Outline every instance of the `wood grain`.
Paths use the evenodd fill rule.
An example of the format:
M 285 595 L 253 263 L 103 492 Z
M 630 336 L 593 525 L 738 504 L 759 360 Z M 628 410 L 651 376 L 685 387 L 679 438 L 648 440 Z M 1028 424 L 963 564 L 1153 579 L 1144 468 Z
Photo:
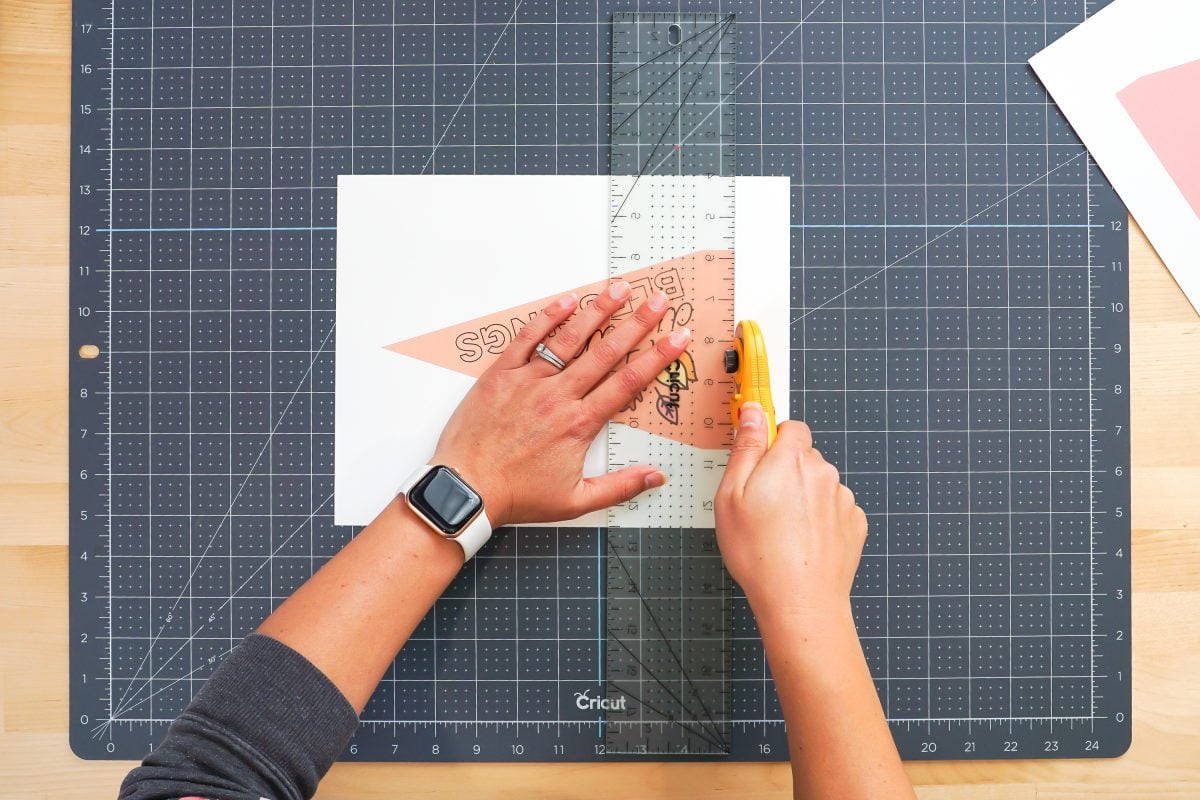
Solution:
M 70 4 L 65 0 L 0 0 L 0 776 L 0 798 L 71 800 L 112 796 L 129 763 L 80 762 L 67 747 L 67 573 L 66 482 L 68 147 Z M 1107 761 L 942 762 L 909 764 L 909 773 L 927 800 L 1087 800 L 1091 798 L 1200 798 L 1200 531 L 1200 322 L 1136 226 L 1131 237 L 1133 443 L 1134 737 L 1127 756 Z M 739 764 L 396 765 L 343 763 L 334 768 L 317 796 L 323 800 L 408 797 L 581 798 L 602 796 L 784 798 L 790 785 L 785 765 Z

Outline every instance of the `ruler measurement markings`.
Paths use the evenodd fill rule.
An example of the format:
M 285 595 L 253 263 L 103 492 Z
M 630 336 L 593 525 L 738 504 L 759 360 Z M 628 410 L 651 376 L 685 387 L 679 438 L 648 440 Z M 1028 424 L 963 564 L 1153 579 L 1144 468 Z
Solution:
M 1014 467 L 1012 452 L 1012 365 L 1013 355 L 1010 349 L 1006 354 L 1005 362 L 1007 394 L 1006 402 L 1008 417 L 1010 423 L 1007 435 L 1007 466 L 1010 473 L 1007 500 L 1007 510 L 1011 513 L 1013 509 L 1012 496 L 1013 492 L 1011 474 Z M 1003 87 L 1003 98 L 1005 103 L 1004 158 L 1004 175 L 1008 175 L 1010 171 L 1008 120 L 1009 114 L 1007 81 Z M 1013 552 L 1013 542 L 1011 534 L 1008 538 L 1008 552 L 1010 567 L 1008 577 L 1008 590 L 1010 597 L 1007 611 L 1009 632 L 1013 629 L 1013 617 L 1011 596 L 1013 592 L 1011 567 Z M 1009 685 L 1008 713 L 1011 718 L 1014 714 L 1013 697 L 1014 684 L 1013 675 L 1009 674 Z M 1011 228 L 1005 227 L 1005 253 L 1013 253 Z M 1004 204 L 1005 226 L 1011 224 L 1011 203 L 1007 201 Z M 1010 636 L 1008 644 L 1008 658 L 1011 666 L 1013 657 L 1013 644 Z M 1012 315 L 1011 310 L 1006 313 L 1005 325 L 1012 326 Z M 1002 0 L 1002 11 L 1007 12 L 1007 0 Z M 1010 298 L 1011 286 L 1006 286 L 1006 298 Z M 1005 60 L 1007 60 L 1008 43 L 1006 39 L 1005 46 Z M 964 63 L 964 80 L 966 67 Z
M 624 271 L 624 263 L 655 263 L 695 251 L 703 204 L 695 180 L 667 181 L 646 177 L 668 164 L 678 176 L 724 176 L 708 193 L 706 222 L 715 230 L 724 223 L 730 229 L 719 237 L 732 249 L 733 190 L 731 172 L 724 156 L 733 143 L 723 114 L 712 125 L 719 155 L 676 145 L 672 158 L 654 162 L 670 134 L 682 138 L 684 116 L 689 109 L 724 103 L 731 16 L 658 13 L 637 16 L 614 14 L 610 204 L 610 275 Z M 609 752 L 644 754 L 705 752 L 703 744 L 665 735 L 655 738 L 645 723 L 647 714 L 670 718 L 686 735 L 692 722 L 714 734 L 704 742 L 715 752 L 727 752 L 727 711 L 714 715 L 693 661 L 703 657 L 705 644 L 691 640 L 683 612 L 684 583 L 694 579 L 695 560 L 705 557 L 687 553 L 693 530 L 624 528 L 619 512 L 609 513 L 607 678 L 609 699 L 617 699 L 621 663 L 636 676 L 639 727 L 630 728 L 625 719 L 608 712 L 606 738 Z M 616 425 L 609 425 L 609 467 L 664 458 L 633 444 Z M 716 657 L 724 660 L 727 624 L 718 619 L 708 632 L 721 638 Z M 669 87 L 676 91 L 677 103 L 661 109 L 651 102 Z M 676 574 L 663 584 L 654 561 L 675 562 Z M 716 699 L 725 707 L 728 666 L 721 666 Z M 733 269 L 731 260 L 722 258 L 684 269 Z M 679 424 L 697 424 L 689 409 L 679 409 Z M 682 46 L 696 38 L 695 30 L 713 30 L 693 48 Z M 632 422 L 640 426 L 652 423 L 653 408 Z M 732 309 L 718 316 L 732 333 Z M 676 627 L 667 626 L 655 609 L 661 605 Z M 620 637 L 636 633 L 636 650 Z M 730 292 L 722 292 L 721 303 L 732 303 Z M 658 689 L 667 696 L 656 700 Z M 677 35 L 678 45 L 667 41 Z
M 1049 471 L 1048 492 L 1050 509 L 1054 506 L 1055 439 L 1054 434 L 1054 338 L 1052 322 L 1053 312 L 1050 308 L 1053 298 L 1051 240 L 1047 235 L 1045 280 L 1046 298 L 1046 374 L 1048 418 L 1048 467 Z M 1055 600 L 1055 557 L 1053 553 L 1055 532 L 1054 515 L 1052 511 L 1049 516 L 1049 539 L 1047 546 L 1049 565 L 1049 646 L 1050 650 L 1049 667 L 1049 706 L 1053 714 L 1055 698 L 1055 685 L 1054 674 L 1057 655 L 1054 648 Z M 1044 128 L 1044 163 L 1046 170 L 1050 168 L 1049 111 L 1050 99 L 1048 93 L 1043 92 Z M 1046 176 L 1044 188 L 1044 223 L 1050 223 L 1050 175 Z M 1042 46 L 1049 44 L 1047 7 L 1042 5 Z M 1084 152 L 1085 168 L 1087 156 Z
M 106 390 L 105 395 L 108 442 L 106 450 L 106 482 L 108 489 L 106 498 L 108 539 L 107 543 L 108 561 L 106 580 L 108 587 L 108 631 L 112 633 L 113 599 L 113 579 L 112 566 L 113 544 L 112 423 L 112 394 Z M 115 70 L 109 68 L 108 73 L 109 82 L 108 149 L 107 155 L 109 185 L 106 224 L 111 228 L 113 224 L 113 201 L 112 180 L 115 115 Z M 108 267 L 106 274 L 109 302 L 106 336 L 107 351 L 105 355 L 107 369 L 105 390 L 111 389 L 113 363 L 112 308 L 114 304 L 112 290 L 112 264 L 113 234 L 109 233 L 105 260 Z M 105 663 L 109 674 L 107 697 L 108 707 L 108 720 L 112 720 L 115 715 L 113 688 L 113 675 L 115 671 L 113 659 L 113 647 L 110 639 L 107 647 L 109 653 Z M 110 67 L 115 64 L 117 0 L 110 0 L 110 45 L 109 49 Z

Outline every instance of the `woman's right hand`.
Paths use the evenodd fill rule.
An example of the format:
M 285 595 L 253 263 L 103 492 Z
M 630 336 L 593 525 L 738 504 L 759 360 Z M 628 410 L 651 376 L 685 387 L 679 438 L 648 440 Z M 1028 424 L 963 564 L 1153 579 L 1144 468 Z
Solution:
M 760 405 L 753 403 L 742 407 L 739 428 L 715 502 L 718 544 L 731 575 L 743 589 L 761 626 L 766 623 L 802 630 L 831 620 L 850 621 L 849 595 L 867 533 L 867 519 L 850 489 L 840 482 L 837 470 L 813 448 L 811 431 L 803 422 L 783 422 L 774 445 L 768 450 L 765 417 Z
M 867 533 L 867 519 L 848 488 L 841 483 L 836 469 L 813 448 L 811 430 L 801 422 L 785 422 L 769 451 L 762 408 L 747 403 L 740 411 L 740 426 L 715 503 L 718 543 L 730 572 L 743 588 L 757 621 L 787 729 L 795 798 L 824 797 L 912 800 L 915 796 L 901 763 L 855 629 L 849 596 Z

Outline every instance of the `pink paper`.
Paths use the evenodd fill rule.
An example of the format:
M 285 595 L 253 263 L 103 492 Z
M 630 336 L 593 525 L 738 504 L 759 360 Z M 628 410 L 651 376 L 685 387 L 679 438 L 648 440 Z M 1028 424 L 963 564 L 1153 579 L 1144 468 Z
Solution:
M 1196 215 L 1200 218 L 1200 59 L 1139 78 L 1118 92 L 1118 98 Z

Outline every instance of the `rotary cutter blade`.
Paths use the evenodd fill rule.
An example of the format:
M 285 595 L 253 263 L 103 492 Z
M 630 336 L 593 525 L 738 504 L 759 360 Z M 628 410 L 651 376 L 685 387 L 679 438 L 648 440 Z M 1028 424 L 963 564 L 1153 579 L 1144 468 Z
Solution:
M 739 425 L 740 411 L 743 403 L 755 401 L 761 404 L 767 420 L 768 446 L 774 443 L 777 432 L 775 412 L 771 395 L 769 371 L 765 341 L 760 327 L 756 321 L 744 320 L 737 324 L 732 349 L 725 350 L 725 371 L 734 376 L 734 391 L 730 401 L 732 421 L 735 428 Z

